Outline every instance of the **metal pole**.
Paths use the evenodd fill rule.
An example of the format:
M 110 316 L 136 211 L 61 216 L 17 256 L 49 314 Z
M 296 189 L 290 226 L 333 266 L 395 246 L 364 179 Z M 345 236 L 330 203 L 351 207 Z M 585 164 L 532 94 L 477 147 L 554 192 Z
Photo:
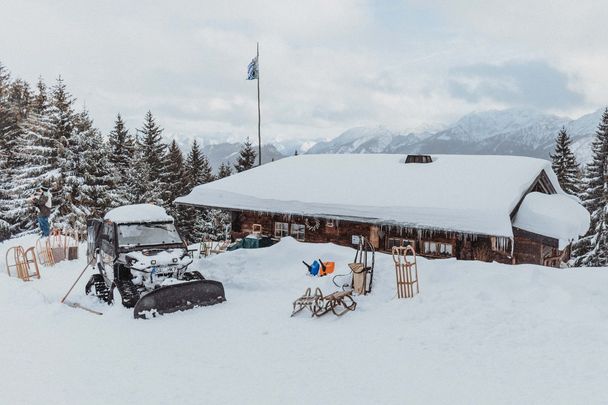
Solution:
M 258 107 L 258 146 L 259 148 L 258 157 L 259 167 L 262 163 L 262 155 L 261 134 L 260 130 L 261 126 L 261 122 L 260 101 L 260 80 L 259 57 L 259 41 L 257 44 L 256 56 L 257 64 L 257 85 Z

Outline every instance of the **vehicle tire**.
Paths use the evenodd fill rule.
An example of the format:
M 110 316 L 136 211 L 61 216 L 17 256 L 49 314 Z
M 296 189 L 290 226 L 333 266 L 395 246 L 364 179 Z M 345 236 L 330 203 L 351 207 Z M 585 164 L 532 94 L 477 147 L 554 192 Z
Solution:
M 108 288 L 102 275 L 100 274 L 93 274 L 85 286 L 85 294 L 90 295 L 94 294 L 98 298 L 103 301 L 109 304 L 113 302 L 113 294 L 112 289 Z

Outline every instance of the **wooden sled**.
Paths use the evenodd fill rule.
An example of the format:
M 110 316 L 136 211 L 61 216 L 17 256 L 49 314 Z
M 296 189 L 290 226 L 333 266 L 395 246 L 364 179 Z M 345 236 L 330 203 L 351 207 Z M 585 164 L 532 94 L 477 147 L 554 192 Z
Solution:
M 312 317 L 319 317 L 331 311 L 337 316 L 341 316 L 350 311 L 354 311 L 357 305 L 352 296 L 352 290 L 335 292 L 326 296 L 324 296 L 319 288 L 316 288 L 313 295 L 311 288 L 307 288 L 304 294 L 293 302 L 293 311 L 291 316 L 293 316 L 306 308 L 310 311 Z
M 54 266 L 55 261 L 48 237 L 39 238 L 36 242 L 35 248 L 37 255 L 38 259 L 40 260 L 40 264 L 46 267 Z
M 418 274 L 415 250 L 410 246 L 398 247 L 396 246 L 392 248 L 392 255 L 395 266 L 397 289 L 397 294 L 398 298 L 412 298 L 414 295 L 419 293 Z M 412 259 L 408 259 L 408 253 L 411 253 Z
M 315 317 L 315 312 L 319 309 L 319 300 L 323 300 L 323 295 L 320 289 L 316 287 L 314 295 L 313 295 L 310 287 L 306 289 L 305 293 L 293 302 L 293 310 L 291 316 L 293 316 L 301 311 L 306 308 L 311 311 L 311 316 Z
M 33 277 L 40 279 L 40 274 L 35 252 L 33 247 L 26 250 L 21 246 L 16 246 L 9 249 L 8 250 L 5 257 L 7 270 L 9 276 L 12 276 L 11 269 L 14 269 L 17 277 L 24 281 L 29 281 Z
M 352 290 L 347 291 L 338 291 L 323 297 L 320 301 L 321 305 L 314 314 L 317 317 L 321 316 L 331 311 L 337 316 L 341 316 L 350 311 L 354 311 L 357 304 L 352 297 Z

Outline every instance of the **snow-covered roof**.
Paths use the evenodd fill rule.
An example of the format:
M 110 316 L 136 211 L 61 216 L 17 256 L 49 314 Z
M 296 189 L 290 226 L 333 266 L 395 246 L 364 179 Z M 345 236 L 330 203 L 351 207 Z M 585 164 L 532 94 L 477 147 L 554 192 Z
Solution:
M 173 218 L 167 214 L 164 208 L 151 204 L 135 204 L 133 205 L 126 205 L 113 209 L 106 213 L 104 219 L 114 222 L 123 224 L 132 223 L 157 222 L 166 222 L 173 221 Z
M 432 155 L 433 163 L 405 164 L 405 154 L 324 154 L 320 155 L 303 155 L 287 158 L 203 185 L 198 186 L 188 195 L 177 199 L 176 203 L 244 210 L 349 219 L 360 221 L 511 237 L 512 227 L 510 215 L 524 194 L 543 170 L 559 194 L 563 193 L 548 161 L 534 158 L 510 156 L 498 156 Z
M 560 240 L 561 247 L 573 240 L 586 233 L 590 224 L 590 214 L 574 197 L 562 194 L 551 195 L 535 192 L 526 195 L 513 221 L 513 225 L 518 228 L 531 232 L 551 237 Z

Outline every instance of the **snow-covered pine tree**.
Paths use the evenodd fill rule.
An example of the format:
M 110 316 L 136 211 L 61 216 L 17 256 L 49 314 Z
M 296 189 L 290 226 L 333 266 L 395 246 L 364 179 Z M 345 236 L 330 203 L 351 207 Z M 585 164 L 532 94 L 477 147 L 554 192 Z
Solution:
M 183 155 L 175 140 L 173 140 L 169 147 L 165 160 L 166 175 L 164 181 L 166 189 L 166 208 L 179 224 L 181 221 L 181 217 L 183 213 L 183 209 L 174 205 L 173 203 L 175 199 L 186 194 L 189 190 L 189 184 L 185 165 Z
M 198 185 L 207 183 L 213 180 L 213 175 L 211 167 L 207 158 L 201 149 L 197 141 L 195 139 L 188 154 L 186 162 L 186 166 L 188 178 L 188 183 L 189 191 Z
M 148 194 L 149 167 L 143 158 L 141 150 L 137 148 L 134 153 L 134 157 L 133 164 L 128 167 L 124 186 L 124 190 L 121 191 L 121 200 L 126 204 L 133 204 L 146 203 L 149 196 Z
M 4 101 L 6 113 L 1 134 L 1 146 L 4 150 L 0 153 L 3 157 L 1 167 L 2 181 L 0 181 L 0 217 L 9 223 L 12 235 L 20 231 L 20 220 L 19 215 L 23 206 L 27 206 L 27 201 L 21 198 L 20 189 L 22 185 L 18 178 L 18 174 L 24 165 L 23 154 L 19 152 L 25 135 L 24 124 L 28 116 L 31 100 L 29 85 L 23 81 L 18 79 L 12 82 L 8 90 L 8 96 Z
M 164 165 L 165 161 L 164 159 L 167 145 L 163 143 L 162 138 L 163 129 L 159 127 L 150 111 L 148 111 L 144 119 L 143 127 L 139 130 L 138 143 L 137 147 L 141 149 L 141 154 L 147 165 L 148 174 L 146 195 L 148 196 L 149 202 L 160 204 L 164 203 L 163 192 L 163 178 L 166 172 Z
M 226 237 L 226 226 L 230 230 L 231 216 L 230 212 L 224 211 L 217 209 L 207 209 L 205 210 L 199 210 L 199 215 L 197 215 L 195 223 L 194 223 L 192 232 L 193 240 L 199 240 L 208 239 L 216 241 L 219 240 L 224 240 Z
M 134 164 L 133 158 L 135 147 L 135 143 L 134 139 L 130 134 L 120 114 L 117 114 L 113 129 L 109 134 L 108 141 L 108 160 L 110 164 L 113 176 L 113 180 L 116 190 L 113 202 L 113 206 L 117 206 L 127 204 L 129 200 L 127 195 L 128 191 L 126 190 L 127 180 L 127 175 L 130 165 Z
M 556 174 L 560 185 L 564 191 L 572 195 L 578 195 L 580 191 L 580 169 L 575 156 L 571 149 L 571 140 L 564 126 L 562 128 L 556 138 L 555 150 L 551 157 L 553 170 Z
M 591 147 L 592 151 L 592 160 L 587 166 L 583 183 L 584 188 L 580 196 L 584 206 L 591 213 L 591 225 L 588 234 L 577 242 L 574 248 L 575 265 L 596 267 L 608 265 L 608 107 L 604 112 Z
M 247 170 L 251 168 L 255 165 L 256 156 L 257 156 L 255 151 L 248 137 L 244 143 L 241 148 L 239 156 L 235 165 L 234 166 L 237 172 L 241 172 Z
M 76 138 L 79 145 L 78 149 L 82 155 L 80 162 L 80 171 L 83 181 L 78 191 L 78 201 L 82 211 L 88 216 L 97 217 L 102 217 L 111 205 L 115 197 L 114 177 L 108 159 L 109 153 L 100 131 L 93 126 L 93 122 L 86 110 L 78 115 L 76 127 Z M 79 229 L 85 229 L 87 217 L 78 218 L 77 225 Z
M 195 186 L 213 181 L 213 175 L 211 167 L 207 158 L 201 149 L 197 141 L 195 139 L 186 160 L 186 168 L 188 183 L 186 193 L 190 192 Z M 195 225 L 203 220 L 203 216 L 206 210 L 194 208 L 184 208 L 182 212 L 181 228 L 186 238 L 191 241 L 200 240 L 202 235 L 201 233 L 196 231 Z
M 9 137 L 11 126 L 11 112 L 12 108 L 9 102 L 10 79 L 10 74 L 6 68 L 0 63 L 0 180 L 0 221 L 4 221 L 0 225 L 11 227 L 12 223 L 9 223 L 9 212 L 12 208 L 12 198 L 13 194 L 12 189 L 14 185 L 13 170 L 11 162 L 11 145 L 14 141 Z M 10 237 L 10 229 L 8 232 Z
M 229 164 L 222 162 L 219 167 L 217 177 L 219 179 L 227 177 L 231 175 L 232 174 L 232 170 Z
M 58 174 L 57 168 L 50 166 L 50 156 L 56 146 L 50 133 L 48 92 L 45 83 L 39 78 L 26 119 L 22 122 L 23 136 L 17 151 L 23 163 L 16 173 L 16 192 L 19 196 L 19 202 L 16 206 L 15 213 L 18 231 L 26 231 L 36 229 L 36 213 L 34 207 L 29 203 L 29 199 L 39 186 L 43 185 L 49 187 Z
M 52 187 L 53 207 L 50 220 L 58 226 L 70 226 L 75 218 L 84 214 L 80 212 L 75 212 L 78 208 L 75 194 L 81 181 L 77 169 L 80 159 L 74 137 L 75 127 L 74 99 L 68 91 L 60 76 L 51 90 L 51 101 L 49 111 L 49 117 L 50 131 L 54 145 L 49 156 L 49 164 L 58 169 L 58 175 Z

